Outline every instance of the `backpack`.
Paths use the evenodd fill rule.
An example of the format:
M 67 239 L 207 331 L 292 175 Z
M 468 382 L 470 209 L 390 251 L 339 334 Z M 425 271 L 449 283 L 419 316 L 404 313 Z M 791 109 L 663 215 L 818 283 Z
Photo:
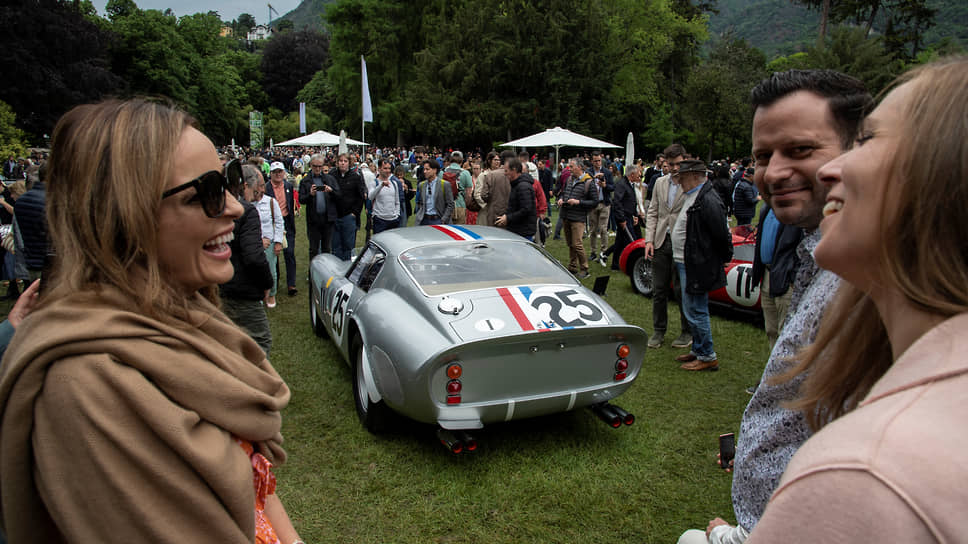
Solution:
M 444 170 L 443 175 L 444 180 L 449 182 L 451 186 L 453 197 L 456 198 L 459 193 L 458 182 L 459 176 L 457 172 L 452 171 Z

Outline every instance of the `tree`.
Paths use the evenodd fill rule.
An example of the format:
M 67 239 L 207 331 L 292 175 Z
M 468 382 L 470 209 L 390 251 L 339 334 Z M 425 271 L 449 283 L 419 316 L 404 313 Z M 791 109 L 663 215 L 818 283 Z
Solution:
M 255 18 L 250 14 L 242 12 L 236 20 L 234 27 L 234 31 L 236 35 L 242 37 L 246 36 L 249 31 L 257 25 Z
M 703 152 L 707 161 L 726 155 L 733 156 L 745 155 L 750 149 L 750 129 L 752 118 L 749 106 L 749 95 L 751 88 L 765 76 L 766 59 L 763 53 L 752 47 L 744 40 L 727 35 L 717 41 L 712 47 L 709 58 L 690 73 L 684 90 L 686 126 L 695 134 L 699 148 L 695 152 Z
M 867 38 L 864 29 L 853 27 L 836 27 L 821 46 L 812 48 L 807 51 L 807 62 L 810 67 L 834 69 L 861 79 L 873 95 L 887 86 L 902 70 L 902 65 L 885 47 L 880 37 Z
M 262 53 L 261 70 L 263 77 L 262 86 L 269 99 L 272 106 L 284 111 L 293 111 L 296 107 L 295 96 L 317 71 L 323 68 L 328 58 L 329 41 L 326 35 L 307 29 L 274 35 L 267 43 Z
M 10 156 L 25 156 L 27 149 L 24 132 L 15 126 L 15 114 L 7 103 L 0 101 L 0 160 L 5 160 Z
M 284 33 L 293 30 L 294 26 L 293 21 L 286 19 L 280 19 L 276 24 L 276 30 L 280 33 Z
M 73 106 L 97 100 L 104 94 L 116 92 L 124 87 L 123 81 L 109 70 L 108 49 L 113 39 L 110 33 L 89 20 L 80 3 L 64 2 L 57 0 L 26 0 L 18 2 L 0 2 L 0 18 L 8 28 L 21 30 L 8 33 L 0 50 L 0 70 L 6 82 L 0 89 L 0 99 L 7 103 L 16 114 L 16 125 L 27 132 L 28 139 L 38 139 L 41 135 L 50 133 L 58 118 Z

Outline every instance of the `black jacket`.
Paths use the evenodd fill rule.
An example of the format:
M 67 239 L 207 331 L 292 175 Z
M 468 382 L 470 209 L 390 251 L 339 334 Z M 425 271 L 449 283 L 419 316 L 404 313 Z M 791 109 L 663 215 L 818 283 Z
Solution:
M 707 182 L 700 189 L 695 200 L 687 211 L 687 225 L 684 257 L 686 272 L 686 291 L 692 294 L 705 294 L 726 285 L 724 266 L 732 257 L 733 250 L 731 233 L 726 220 L 724 204 L 711 184 Z
M 349 214 L 355 214 L 358 220 L 365 202 L 366 194 L 366 188 L 364 180 L 357 170 L 352 168 L 343 173 L 336 169 L 330 169 L 330 176 L 332 176 L 339 188 L 339 195 L 335 198 L 337 217 L 343 217 Z
M 14 204 L 14 214 L 24 245 L 24 261 L 27 268 L 34 271 L 43 270 L 46 256 L 49 248 L 46 219 L 46 190 L 44 182 L 37 182 L 32 188 L 17 199 Z
M 770 290 L 769 295 L 775 297 L 784 295 L 792 284 L 799 267 L 799 259 L 796 250 L 804 235 L 803 229 L 795 226 L 780 223 L 772 257 Z M 760 285 L 764 273 L 765 267 L 760 255 L 761 243 L 764 222 L 770 210 L 765 204 L 761 211 L 758 225 L 754 259 L 752 271 L 752 285 Z
M 264 292 L 272 286 L 272 276 L 262 243 L 261 224 L 259 213 L 255 205 L 240 199 L 244 211 L 241 217 L 235 220 L 234 237 L 230 245 L 232 252 L 230 259 L 234 269 L 233 279 L 220 286 L 220 293 L 222 297 L 244 300 L 261 300 L 264 296 Z
M 576 179 L 574 176 L 570 177 L 561 192 L 560 199 L 564 201 L 560 211 L 561 217 L 565 220 L 584 223 L 587 222 L 587 213 L 596 206 L 598 201 L 593 179 L 586 175 Z M 578 199 L 581 202 L 576 206 L 567 204 L 568 199 Z
M 737 183 L 733 191 L 734 201 L 732 202 L 734 215 L 738 217 L 747 217 L 752 218 L 755 213 L 757 201 L 757 195 L 756 190 L 751 181 L 745 178 L 741 178 Z
M 333 177 L 328 174 L 323 174 L 316 176 L 309 174 L 302 178 L 298 191 L 298 198 L 306 217 L 307 226 L 321 225 L 327 223 L 335 221 L 338 217 L 335 201 L 339 194 L 339 186 Z M 314 184 L 318 186 L 329 185 L 334 191 L 325 195 L 326 203 L 326 212 L 325 217 L 320 217 L 316 212 L 316 196 L 311 194 L 311 188 Z
M 506 212 L 507 223 L 506 229 L 526 238 L 533 237 L 537 230 L 536 197 L 533 187 L 534 181 L 530 174 L 522 173 L 517 179 L 511 182 L 511 189 L 509 194 Z
M 283 191 L 289 213 L 284 218 L 284 227 L 287 237 L 295 235 L 295 221 L 294 194 L 295 190 L 293 184 L 286 179 L 283 183 Z M 265 183 L 265 193 L 271 197 L 275 198 L 273 185 L 269 182 Z
M 616 223 L 631 222 L 636 215 L 636 201 L 634 189 L 628 179 L 624 177 L 616 181 L 612 199 L 612 214 Z M 633 225 L 627 225 L 631 229 Z

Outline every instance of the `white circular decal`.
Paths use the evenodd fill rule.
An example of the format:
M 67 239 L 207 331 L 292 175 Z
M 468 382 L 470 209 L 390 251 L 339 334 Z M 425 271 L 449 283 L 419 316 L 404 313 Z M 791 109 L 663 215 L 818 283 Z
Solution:
M 480 320 L 475 323 L 475 329 L 481 332 L 493 332 L 498 331 L 504 328 L 505 322 L 498 318 L 488 318 Z
M 726 291 L 731 300 L 737 304 L 746 307 L 753 307 L 759 299 L 760 292 L 759 285 L 753 285 L 752 276 L 752 264 L 739 264 L 727 271 L 727 280 Z

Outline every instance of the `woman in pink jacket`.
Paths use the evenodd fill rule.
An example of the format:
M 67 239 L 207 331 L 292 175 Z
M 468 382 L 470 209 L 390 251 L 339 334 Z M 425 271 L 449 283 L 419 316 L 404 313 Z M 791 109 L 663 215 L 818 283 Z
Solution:
M 813 428 L 820 430 L 796 453 L 748 542 L 954 542 L 966 539 L 968 500 L 965 421 L 968 410 L 968 214 L 968 101 L 968 57 L 941 60 L 908 72 L 863 123 L 852 150 L 820 168 L 818 178 L 831 186 L 821 226 L 823 237 L 814 254 L 818 264 L 847 280 L 825 316 L 817 341 L 800 356 L 800 366 L 791 372 L 808 372 L 798 403 Z

